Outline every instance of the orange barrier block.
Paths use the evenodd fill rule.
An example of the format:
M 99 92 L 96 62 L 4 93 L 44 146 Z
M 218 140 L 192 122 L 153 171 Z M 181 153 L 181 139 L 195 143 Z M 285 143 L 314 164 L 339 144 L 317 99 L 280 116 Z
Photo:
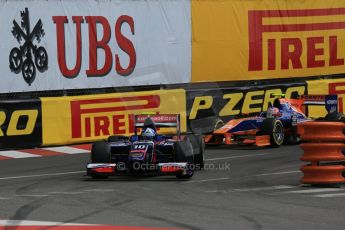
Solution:
M 345 123 L 341 122 L 323 122 L 311 121 L 313 122 L 308 122 L 300 123 L 298 126 L 298 133 L 300 134 L 302 142 L 303 141 L 323 142 L 321 141 L 329 142 L 341 142 L 345 141 L 344 128 L 345 130 Z
M 341 122 L 331 122 L 316 121 L 312 122 L 306 122 L 298 125 L 298 132 L 301 136 L 301 140 L 306 142 L 300 145 L 304 152 L 304 153 L 300 160 L 310 162 L 312 163 L 301 167 L 301 171 L 305 174 L 301 180 L 302 183 L 311 184 L 336 184 L 345 183 L 345 176 L 344 178 L 345 167 L 342 161 L 345 161 L 345 142 L 345 136 L 344 132 L 345 128 L 345 123 Z M 332 165 L 324 165 L 320 164 L 321 161 L 326 162 L 332 162 Z
M 342 174 L 345 169 L 345 166 L 340 165 L 322 166 L 315 166 L 305 165 L 301 167 L 301 171 L 304 173 L 304 177 L 301 180 L 302 183 L 309 184 L 325 184 L 344 183 L 345 179 Z
M 345 160 L 345 157 L 343 153 L 343 150 L 345 150 L 345 144 L 343 143 L 302 143 L 300 146 L 304 151 L 303 157 L 299 158 L 303 161 L 317 162 L 320 161 L 340 161 Z

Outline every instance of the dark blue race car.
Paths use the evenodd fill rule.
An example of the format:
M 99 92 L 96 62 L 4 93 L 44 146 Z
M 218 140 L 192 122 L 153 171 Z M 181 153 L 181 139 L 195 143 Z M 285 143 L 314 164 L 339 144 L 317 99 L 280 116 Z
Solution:
M 180 130 L 180 115 L 137 115 L 135 118 L 135 133 L 132 137 L 120 136 L 110 136 L 107 141 L 100 141 L 96 142 L 92 145 L 91 156 L 91 163 L 87 164 L 87 175 L 96 178 L 105 178 L 116 175 L 174 175 L 178 178 L 191 178 L 195 170 L 203 168 L 204 164 L 204 154 L 205 148 L 202 136 L 190 134 L 186 135 L 181 135 Z M 158 128 L 175 128 L 176 132 L 171 135 L 161 135 L 156 133 Z M 142 133 L 137 133 L 140 128 Z

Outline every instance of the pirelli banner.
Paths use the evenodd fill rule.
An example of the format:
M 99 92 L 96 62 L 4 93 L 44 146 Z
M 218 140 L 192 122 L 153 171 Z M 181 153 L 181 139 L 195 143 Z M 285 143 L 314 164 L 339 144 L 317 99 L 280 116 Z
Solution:
M 329 79 L 327 80 L 321 80 L 307 81 L 308 89 L 308 94 L 311 95 L 321 95 L 334 94 L 338 95 L 338 111 L 345 114 L 345 79 Z M 314 117 L 324 117 L 327 113 L 324 107 L 325 106 L 309 106 L 309 116 Z
M 1 78 L 0 93 L 53 90 L 77 89 L 152 85 L 186 83 L 191 82 L 191 15 L 190 0 L 67 0 L 0 0 L 0 74 Z
M 41 103 L 39 99 L 33 100 L 20 100 L 0 101 L 0 149 L 9 148 L 16 148 L 31 147 L 40 146 L 42 143 L 42 124 Z
M 136 92 L 120 93 L 96 95 L 69 97 L 63 97 L 41 98 L 42 103 L 43 125 L 43 145 L 54 145 L 89 142 L 107 138 L 110 135 L 131 135 L 134 131 L 134 115 L 147 112 L 161 114 L 180 114 L 181 118 L 181 130 L 186 131 L 186 102 L 185 90 L 164 90 Z
M 259 85 L 236 87 L 188 90 L 180 89 L 121 93 L 66 97 L 50 97 L 33 100 L 0 101 L 0 148 L 14 148 L 33 147 L 43 145 L 60 145 L 76 143 L 91 142 L 106 138 L 110 135 L 131 135 L 134 131 L 134 115 L 143 113 L 172 114 L 181 114 L 181 131 L 192 131 L 198 133 L 206 133 L 212 131 L 214 127 L 214 121 L 220 118 L 225 121 L 244 114 L 253 115 L 266 110 L 268 106 L 278 95 L 285 94 L 286 99 L 304 94 L 317 95 L 338 94 L 339 111 L 344 113 L 345 101 L 345 79 L 330 79 L 326 80 L 303 81 L 294 83 Z M 308 116 L 316 118 L 326 115 L 325 105 L 308 107 Z
M 237 0 L 222 1 L 208 0 L 192 0 L 192 33 L 193 37 L 192 48 L 192 82 L 199 82 L 246 80 L 290 78 L 325 75 L 344 73 L 345 65 L 345 0 L 253 0 L 249 1 Z

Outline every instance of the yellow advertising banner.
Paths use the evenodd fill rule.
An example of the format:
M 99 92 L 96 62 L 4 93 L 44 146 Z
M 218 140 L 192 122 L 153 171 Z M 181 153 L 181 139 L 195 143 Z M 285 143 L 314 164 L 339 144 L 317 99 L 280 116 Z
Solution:
M 192 82 L 198 82 L 272 79 L 326 75 L 344 73 L 345 65 L 345 0 L 305 0 L 301 1 L 285 0 L 254 0 L 250 1 L 236 0 L 192 0 Z
M 321 80 L 307 81 L 308 93 L 308 95 L 323 95 L 334 94 L 338 95 L 338 111 L 344 113 L 345 101 L 345 78 L 343 79 L 337 79 Z M 311 117 L 324 117 L 327 113 L 325 106 L 309 106 L 308 109 L 308 115 Z
M 110 135 L 124 135 L 128 136 L 134 132 L 134 115 L 147 112 L 163 114 L 180 114 L 181 118 L 181 130 L 186 132 L 186 100 L 185 91 L 181 89 L 175 90 L 163 90 L 121 93 L 81 96 L 41 98 L 42 106 L 43 145 L 53 145 L 89 142 L 107 138 Z

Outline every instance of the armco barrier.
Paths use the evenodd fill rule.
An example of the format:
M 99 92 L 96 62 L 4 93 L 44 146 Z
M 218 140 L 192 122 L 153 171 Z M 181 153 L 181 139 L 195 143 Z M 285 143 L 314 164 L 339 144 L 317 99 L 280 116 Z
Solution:
M 344 152 L 345 148 L 345 143 L 344 145 L 345 137 L 344 133 L 345 127 L 345 123 L 341 122 L 331 122 L 315 121 L 313 122 L 306 122 L 298 125 L 298 131 L 301 135 L 302 144 L 299 146 L 303 149 L 304 153 L 300 159 L 306 162 L 310 162 L 310 164 L 304 165 L 300 168 L 304 175 L 300 182 L 306 184 L 336 184 L 345 183 L 345 178 L 344 176 L 345 168 L 344 164 L 345 158 Z

